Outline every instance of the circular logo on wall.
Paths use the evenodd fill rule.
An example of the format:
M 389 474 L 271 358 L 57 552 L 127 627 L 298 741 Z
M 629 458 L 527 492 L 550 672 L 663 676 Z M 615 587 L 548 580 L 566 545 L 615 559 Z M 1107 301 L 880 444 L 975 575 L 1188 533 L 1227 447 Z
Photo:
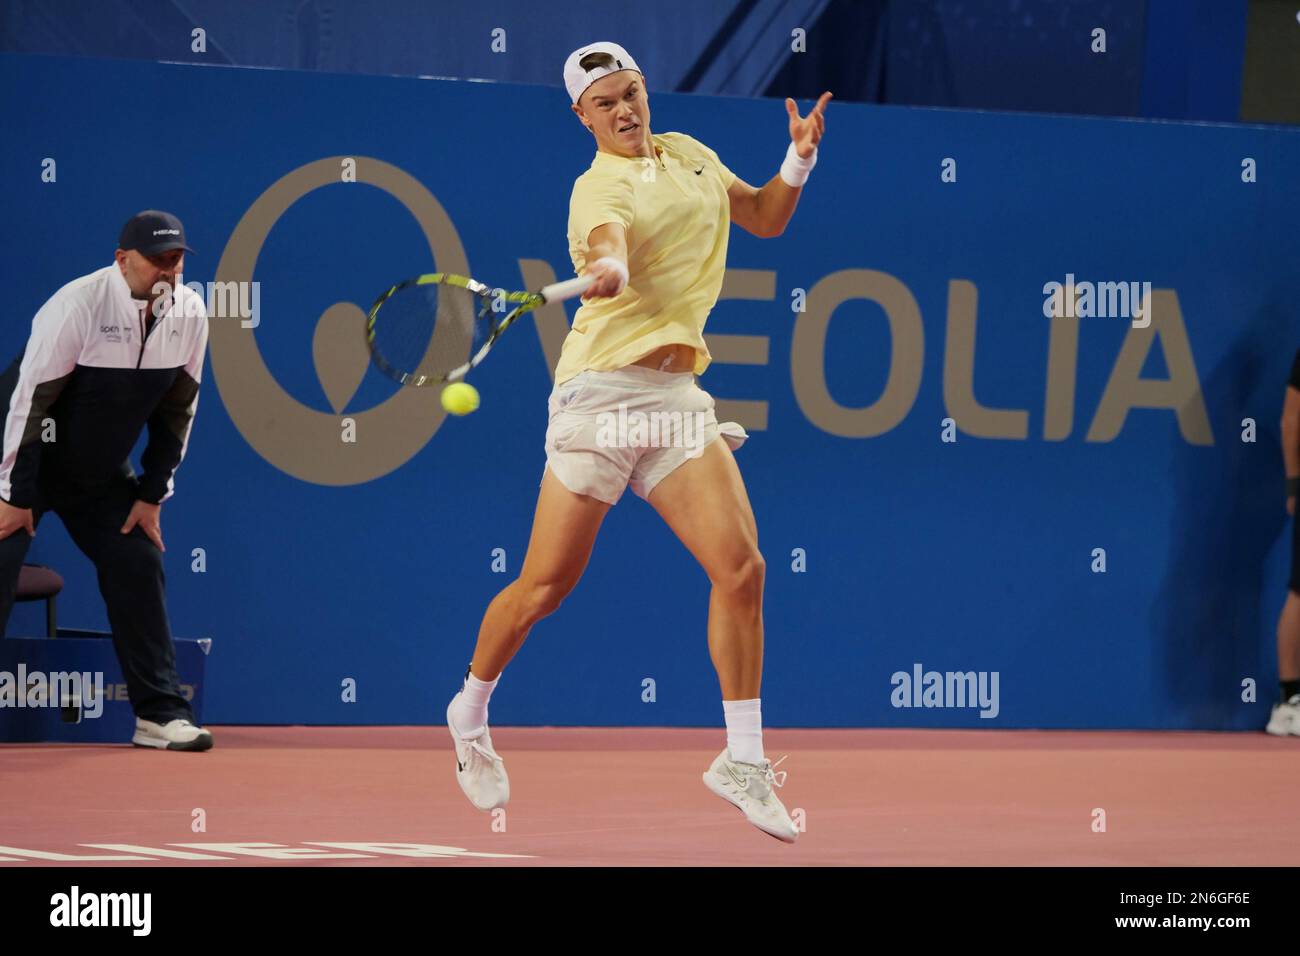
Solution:
M 369 363 L 364 311 L 352 302 L 332 304 L 319 316 L 312 344 L 313 362 L 334 414 L 306 406 L 285 391 L 270 372 L 257 345 L 256 330 L 236 320 L 220 319 L 210 322 L 209 343 L 213 376 L 225 407 L 240 434 L 258 454 L 275 467 L 303 481 L 338 486 L 365 483 L 395 470 L 416 454 L 437 431 L 445 417 L 437 388 L 402 388 L 377 407 L 347 413 L 354 420 L 353 441 L 345 442 L 340 413 L 361 383 Z M 225 247 L 216 271 L 216 282 L 252 283 L 258 256 L 272 228 L 293 204 L 315 189 L 346 185 L 339 174 L 346 160 L 354 159 L 356 180 L 380 188 L 398 200 L 419 223 L 439 270 L 468 275 L 468 262 L 456 230 L 440 203 L 421 183 L 399 168 L 371 157 L 336 157 L 321 159 L 292 170 L 262 193 L 240 220 Z

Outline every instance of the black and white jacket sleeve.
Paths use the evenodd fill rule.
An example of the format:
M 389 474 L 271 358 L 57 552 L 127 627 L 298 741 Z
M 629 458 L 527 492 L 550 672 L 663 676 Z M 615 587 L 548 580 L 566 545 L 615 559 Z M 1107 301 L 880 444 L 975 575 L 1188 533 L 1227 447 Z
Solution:
M 11 396 L 3 431 L 3 451 L 0 460 L 0 498 L 15 507 L 30 508 L 37 502 L 37 489 L 42 451 L 42 434 L 47 414 L 75 369 L 91 329 L 91 315 L 81 301 L 59 293 L 44 304 L 33 320 L 32 331 L 19 366 L 18 379 Z
M 174 491 L 174 475 L 186 451 L 193 421 L 196 414 L 199 388 L 208 338 L 208 320 L 201 303 L 192 296 L 187 303 L 188 321 L 199 321 L 201 325 L 198 334 L 193 336 L 193 344 L 185 365 L 177 371 L 174 383 L 159 403 L 148 420 L 149 441 L 141 456 L 139 499 L 156 504 L 165 501 Z

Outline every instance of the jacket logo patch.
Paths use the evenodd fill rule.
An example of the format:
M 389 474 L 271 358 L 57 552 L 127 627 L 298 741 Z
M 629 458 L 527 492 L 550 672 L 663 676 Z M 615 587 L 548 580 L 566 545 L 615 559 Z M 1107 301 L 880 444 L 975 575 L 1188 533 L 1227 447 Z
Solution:
M 121 328 L 117 325 L 101 325 L 99 328 L 101 334 L 105 337 L 106 341 L 113 342 L 121 342 Z

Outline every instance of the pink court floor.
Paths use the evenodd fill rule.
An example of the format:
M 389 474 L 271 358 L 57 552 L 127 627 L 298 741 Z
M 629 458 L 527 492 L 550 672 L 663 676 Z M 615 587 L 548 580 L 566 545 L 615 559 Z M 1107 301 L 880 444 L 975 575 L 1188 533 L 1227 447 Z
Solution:
M 764 750 L 789 773 L 779 796 L 805 828 L 796 845 L 784 845 L 750 826 L 739 811 L 707 791 L 700 777 L 724 743 L 720 729 L 493 728 L 493 740 L 511 775 L 512 802 L 494 815 L 471 808 L 455 782 L 454 755 L 445 729 L 420 727 L 213 727 L 217 746 L 206 754 L 166 753 L 112 745 L 0 745 L 0 867 L 55 865 L 360 866 L 692 866 L 814 865 L 1249 866 L 1291 864 L 1299 842 L 1300 739 L 1275 739 L 1259 733 L 848 730 L 766 729 Z

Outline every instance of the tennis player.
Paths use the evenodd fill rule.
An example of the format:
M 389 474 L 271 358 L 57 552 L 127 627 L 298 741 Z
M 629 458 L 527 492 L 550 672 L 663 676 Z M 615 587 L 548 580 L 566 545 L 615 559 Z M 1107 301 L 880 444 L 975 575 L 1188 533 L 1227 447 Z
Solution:
M 740 808 L 753 825 L 786 842 L 795 842 L 797 831 L 775 791 L 785 779 L 764 756 L 761 731 L 762 603 L 765 563 L 758 549 L 756 522 L 732 451 L 748 437 L 737 423 L 717 423 L 713 399 L 695 383 L 712 361 L 702 331 L 723 284 L 730 221 L 759 237 L 779 237 L 790 219 L 816 160 L 829 91 L 805 118 L 786 100 L 790 144 L 778 174 L 759 190 L 736 177 L 710 148 L 682 133 L 651 134 L 647 82 L 633 58 L 618 44 L 598 41 L 571 53 L 563 72 L 573 111 L 596 139 L 596 158 L 573 186 L 567 232 L 575 272 L 595 277 L 562 348 L 550 400 L 544 471 L 531 536 L 521 575 L 494 598 L 484 615 L 470 669 L 446 712 L 457 755 L 458 782 L 474 806 L 487 811 L 507 804 L 509 779 L 488 734 L 488 703 L 501 673 L 537 621 L 555 611 L 583 574 L 603 517 L 628 486 L 651 505 L 703 567 L 712 584 L 708 621 L 709 649 L 721 686 L 728 743 L 703 776 L 708 788 Z M 617 415 L 635 424 L 628 430 L 610 427 Z M 683 425 L 655 430 L 655 421 Z
M 1300 521 L 1292 521 L 1292 557 L 1288 592 L 1277 624 L 1277 641 L 1280 699 L 1273 705 L 1265 731 L 1278 736 L 1300 736 Z M 1300 350 L 1293 362 L 1285 393 L 1282 420 L 1282 448 L 1286 479 L 1286 506 L 1288 515 L 1295 516 L 1297 494 L 1300 490 Z

